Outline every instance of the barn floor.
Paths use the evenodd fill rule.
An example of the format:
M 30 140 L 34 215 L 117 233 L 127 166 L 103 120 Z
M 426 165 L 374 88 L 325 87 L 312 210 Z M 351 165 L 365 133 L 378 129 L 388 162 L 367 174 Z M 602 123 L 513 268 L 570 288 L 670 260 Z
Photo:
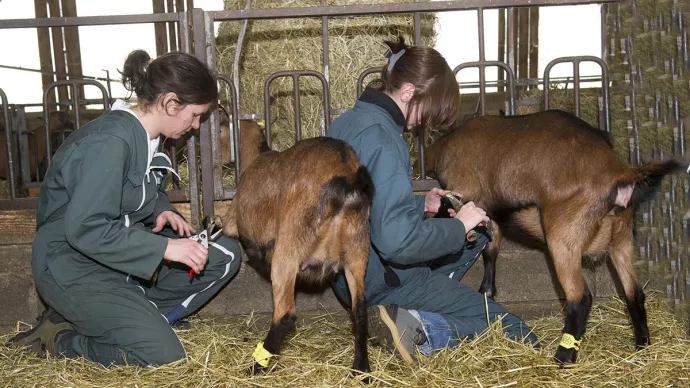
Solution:
M 624 302 L 618 299 L 595 302 L 577 364 L 565 369 L 558 369 L 551 360 L 559 340 L 563 322 L 559 306 L 550 303 L 506 306 L 528 321 L 542 342 L 542 350 L 536 351 L 507 339 L 494 330 L 457 348 L 447 349 L 429 358 L 423 358 L 416 367 L 406 365 L 378 347 L 370 346 L 372 387 L 396 386 L 455 387 L 562 386 L 657 386 L 690 387 L 690 338 L 687 333 L 687 325 L 665 307 L 661 299 L 650 295 L 647 306 L 653 345 L 640 352 L 634 352 L 632 332 Z M 339 312 L 301 315 L 296 332 L 287 339 L 282 355 L 273 363 L 273 369 L 268 375 L 249 377 L 243 373 L 252 363 L 251 355 L 256 345 L 265 335 L 268 319 L 266 315 L 246 315 L 223 319 L 192 319 L 192 329 L 177 332 L 190 355 L 188 364 L 155 368 L 121 367 L 106 368 L 81 360 L 47 360 L 26 356 L 19 350 L 0 346 L 0 386 L 20 386 L 135 387 L 149 386 L 164 387 L 197 386 L 366 386 L 348 374 L 353 355 L 353 338 L 345 313 Z M 5 327 L 0 333 L 0 343 L 4 343 L 15 329 Z

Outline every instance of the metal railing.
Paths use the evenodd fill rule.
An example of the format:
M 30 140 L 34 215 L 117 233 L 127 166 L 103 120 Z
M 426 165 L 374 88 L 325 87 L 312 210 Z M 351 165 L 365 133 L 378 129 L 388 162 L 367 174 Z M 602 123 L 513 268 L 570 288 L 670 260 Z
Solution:
M 330 106 L 328 18 L 393 14 L 413 14 L 415 44 L 421 45 L 421 13 L 474 10 L 478 12 L 480 59 L 476 62 L 462 64 L 455 68 L 456 72 L 469 67 L 478 67 L 480 71 L 479 94 L 481 114 L 486 114 L 486 91 L 487 83 L 484 73 L 485 67 L 498 67 L 508 74 L 508 80 L 500 82 L 509 86 L 508 113 L 515 113 L 515 75 L 513 27 L 515 23 L 514 12 L 508 12 L 507 23 L 507 53 L 508 63 L 485 60 L 483 10 L 490 9 L 545 6 L 615 3 L 620 0 L 504 0 L 464 0 L 336 6 L 329 6 L 322 0 L 322 5 L 311 7 L 207 11 L 194 9 L 187 12 L 154 14 L 0 20 L 0 28 L 57 27 L 152 23 L 177 23 L 181 51 L 193 54 L 214 70 L 216 66 L 214 23 L 225 21 L 302 18 L 322 18 L 322 72 L 304 69 L 288 69 L 272 74 L 266 82 L 264 93 L 264 118 L 266 125 L 267 141 L 270 145 L 270 109 L 266 103 L 270 101 L 268 86 L 272 80 L 280 76 L 293 76 L 293 99 L 295 106 L 295 137 L 300 139 L 298 74 L 314 76 L 321 80 L 324 92 L 324 98 L 322 135 L 327 130 L 331 114 L 341 111 Z M 219 145 L 219 121 L 217 109 L 212 109 L 207 119 L 200 124 L 199 136 L 190 136 L 187 142 L 187 154 L 189 173 L 189 188 L 185 190 L 175 189 L 169 190 L 168 195 L 172 202 L 190 202 L 191 220 L 196 226 L 202 216 L 214 214 L 214 200 L 233 198 L 235 190 L 222 187 L 222 164 Z M 239 111 L 240 91 L 236 91 L 229 77 L 218 75 L 219 81 L 230 84 L 232 117 L 231 134 L 237 183 L 241 164 L 239 150 L 239 119 L 245 117 L 251 118 L 261 116 L 256 114 L 241 115 Z M 426 190 L 438 184 L 435 180 L 426 179 L 424 160 L 424 142 L 419 140 L 422 135 L 416 137 L 415 142 L 419 155 L 420 178 L 413 181 L 413 190 Z M 364 69 L 357 81 L 357 94 L 362 92 L 364 77 L 377 72 L 380 68 Z M 197 151 L 197 140 L 200 146 L 201 162 L 199 167 Z M 5 208 L 4 201 L 0 201 L 0 208 Z

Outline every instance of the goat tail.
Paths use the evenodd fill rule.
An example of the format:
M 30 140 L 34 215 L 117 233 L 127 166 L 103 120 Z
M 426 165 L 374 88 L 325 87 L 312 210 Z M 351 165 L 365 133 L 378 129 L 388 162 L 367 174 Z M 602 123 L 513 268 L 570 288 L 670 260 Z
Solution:
M 374 185 L 370 175 L 366 167 L 364 166 L 360 166 L 357 171 L 355 177 L 352 187 L 354 191 L 358 193 L 366 202 L 371 203 L 374 193 Z
M 343 210 L 369 208 L 373 196 L 374 186 L 369 173 L 365 166 L 360 166 L 357 171 L 349 176 L 335 176 L 322 186 L 320 196 L 320 212 L 322 220 L 328 219 Z
M 630 176 L 617 181 L 610 194 L 612 205 L 617 205 L 623 207 L 631 206 L 634 208 L 652 196 L 653 196 L 664 177 L 668 174 L 688 168 L 688 164 L 673 159 L 663 161 L 646 163 L 632 168 Z

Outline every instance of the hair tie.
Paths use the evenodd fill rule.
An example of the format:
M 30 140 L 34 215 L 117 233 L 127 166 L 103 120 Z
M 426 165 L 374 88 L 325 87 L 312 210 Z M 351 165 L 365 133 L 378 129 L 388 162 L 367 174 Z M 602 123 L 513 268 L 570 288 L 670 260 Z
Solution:
M 386 51 L 385 56 L 389 59 L 389 63 L 387 69 L 389 73 L 393 68 L 395 64 L 399 59 L 405 52 L 405 49 L 403 49 L 394 54 L 393 55 L 390 49 Z

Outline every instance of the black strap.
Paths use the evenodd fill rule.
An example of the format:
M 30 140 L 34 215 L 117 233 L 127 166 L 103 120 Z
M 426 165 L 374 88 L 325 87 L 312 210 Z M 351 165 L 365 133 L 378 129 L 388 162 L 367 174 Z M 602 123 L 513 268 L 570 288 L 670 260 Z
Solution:
M 401 283 L 399 278 L 397 275 L 390 267 L 382 257 L 378 249 L 372 241 L 371 245 L 379 258 L 384 268 L 384 280 L 387 286 L 392 287 L 399 287 Z

